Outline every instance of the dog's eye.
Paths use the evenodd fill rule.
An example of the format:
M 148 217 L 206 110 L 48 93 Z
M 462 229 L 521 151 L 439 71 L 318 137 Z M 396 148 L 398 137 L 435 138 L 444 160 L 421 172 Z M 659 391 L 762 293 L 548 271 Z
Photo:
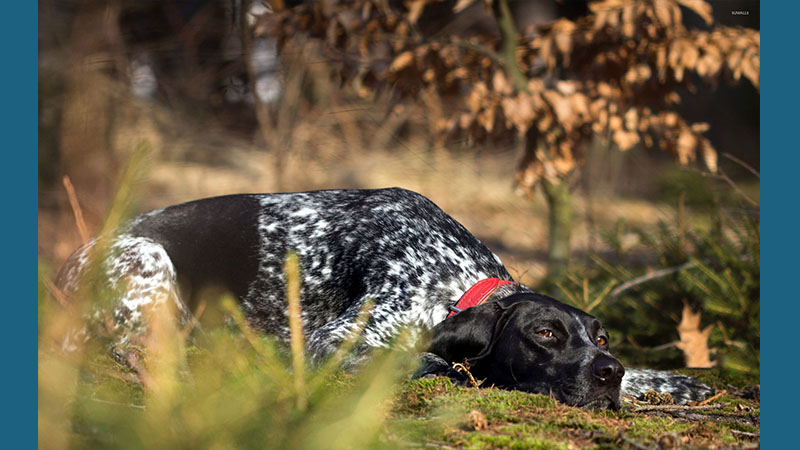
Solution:
M 602 336 L 598 336 L 596 340 L 597 345 L 601 347 L 605 346 L 608 342 L 606 337 Z
M 548 338 L 553 337 L 553 333 L 552 330 L 546 329 L 542 329 L 537 331 L 536 330 L 536 334 L 543 337 Z

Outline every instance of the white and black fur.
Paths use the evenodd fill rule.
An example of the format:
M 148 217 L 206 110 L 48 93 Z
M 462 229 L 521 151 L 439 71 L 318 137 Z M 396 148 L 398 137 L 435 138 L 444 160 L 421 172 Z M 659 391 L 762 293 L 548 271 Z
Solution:
M 513 362 L 512 373 L 498 376 L 516 380 L 527 375 L 513 372 L 523 358 L 527 364 L 542 364 L 560 380 L 564 402 L 595 407 L 619 407 L 619 393 L 639 396 L 650 387 L 672 394 L 680 403 L 700 399 L 712 391 L 693 379 L 665 372 L 625 370 L 604 347 L 595 344 L 604 331 L 596 318 L 516 284 L 503 286 L 494 293 L 487 304 L 464 311 L 446 321 L 449 309 L 471 285 L 488 277 L 513 280 L 497 256 L 457 222 L 423 196 L 400 188 L 373 190 L 334 190 L 299 193 L 234 195 L 199 200 L 157 210 L 136 217 L 110 240 L 110 249 L 100 265 L 101 277 L 118 296 L 113 305 L 114 325 L 121 341 L 131 340 L 143 331 L 143 309 L 164 301 L 175 301 L 184 317 L 190 317 L 191 293 L 212 282 L 232 292 L 239 300 L 249 323 L 256 329 L 288 341 L 288 319 L 283 264 L 289 250 L 299 255 L 302 277 L 301 304 L 308 351 L 317 359 L 325 359 L 358 327 L 356 320 L 366 300 L 375 302 L 361 337 L 366 347 L 386 347 L 401 329 L 434 334 L 426 365 L 420 373 L 446 373 L 451 364 L 444 360 L 472 345 L 484 355 L 501 353 Z M 535 340 L 519 352 L 497 343 L 500 335 L 511 330 L 527 339 L 525 328 L 541 321 L 555 322 L 567 342 L 561 347 Z M 67 294 L 74 292 L 87 267 L 96 239 L 75 251 L 62 268 L 55 284 Z M 547 393 L 547 381 L 494 384 Z M 483 335 L 486 342 L 456 345 L 464 334 Z M 588 397 L 592 391 L 603 388 L 603 401 Z M 487 325 L 478 327 L 468 318 L 480 316 Z

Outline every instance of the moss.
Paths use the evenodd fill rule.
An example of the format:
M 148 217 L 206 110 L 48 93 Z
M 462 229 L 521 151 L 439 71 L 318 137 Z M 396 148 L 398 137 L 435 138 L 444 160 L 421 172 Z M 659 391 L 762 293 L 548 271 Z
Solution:
M 530 427 L 524 426 L 512 426 L 501 429 L 499 434 L 473 432 L 465 434 L 458 439 L 450 442 L 466 449 L 487 449 L 494 448 L 517 449 L 556 450 L 565 450 L 571 448 L 567 442 L 559 442 L 549 439 L 531 435 Z
M 441 400 L 463 388 L 459 388 L 453 385 L 451 379 L 444 377 L 422 379 L 422 378 L 409 381 L 402 388 L 395 398 L 394 409 L 396 413 L 407 415 L 410 414 L 426 414 L 436 399 L 441 403 Z
M 522 409 L 529 409 L 552 408 L 557 405 L 557 402 L 547 396 L 516 391 L 509 391 L 497 389 L 486 389 L 482 390 L 476 390 L 476 393 L 468 399 L 467 403 L 469 407 L 481 410 L 488 417 L 501 418 L 505 418 L 510 414 Z
M 675 419 L 666 417 L 636 417 L 625 431 L 628 436 L 635 438 L 646 440 L 651 440 L 666 433 L 674 433 L 681 434 L 690 429 L 692 425 L 689 423 Z

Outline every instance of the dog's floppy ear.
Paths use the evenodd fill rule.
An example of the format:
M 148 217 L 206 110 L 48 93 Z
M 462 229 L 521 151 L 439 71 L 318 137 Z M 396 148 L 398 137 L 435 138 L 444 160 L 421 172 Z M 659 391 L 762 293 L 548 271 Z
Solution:
M 467 361 L 473 364 L 490 353 L 499 335 L 507 323 L 515 304 L 508 305 L 497 302 L 493 302 L 469 308 L 445 320 L 434 327 L 431 331 L 431 341 L 427 351 L 437 355 L 450 363 Z

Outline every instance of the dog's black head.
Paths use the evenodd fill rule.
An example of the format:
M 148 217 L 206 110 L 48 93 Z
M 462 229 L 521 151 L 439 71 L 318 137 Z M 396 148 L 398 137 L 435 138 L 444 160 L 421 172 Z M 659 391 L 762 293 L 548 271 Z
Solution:
M 532 293 L 518 293 L 497 301 L 470 308 L 442 322 L 432 329 L 432 340 L 428 350 L 449 362 L 468 361 L 471 373 L 478 379 L 485 379 L 484 385 L 493 385 L 505 388 L 552 395 L 563 403 L 596 409 L 607 408 L 617 409 L 620 405 L 620 385 L 625 369 L 608 351 L 608 334 L 595 317 L 543 295 Z

